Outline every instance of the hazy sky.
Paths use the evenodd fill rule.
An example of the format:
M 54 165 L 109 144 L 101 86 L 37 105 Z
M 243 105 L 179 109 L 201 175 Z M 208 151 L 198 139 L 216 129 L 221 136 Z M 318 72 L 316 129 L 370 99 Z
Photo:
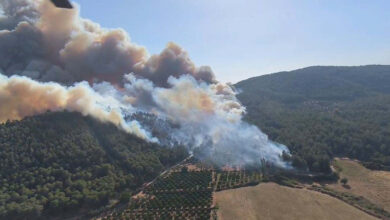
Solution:
M 194 62 L 198 65 L 210 65 L 220 81 L 228 82 L 234 82 L 254 76 L 278 71 L 294 69 L 312 65 L 353 65 L 376 64 L 390 64 L 390 0 L 206 0 L 75 0 L 81 7 L 81 13 L 83 17 L 88 18 L 99 23 L 104 27 L 113 28 L 121 27 L 128 31 L 133 41 L 144 46 L 152 53 L 159 53 L 169 41 L 176 42 L 187 50 Z

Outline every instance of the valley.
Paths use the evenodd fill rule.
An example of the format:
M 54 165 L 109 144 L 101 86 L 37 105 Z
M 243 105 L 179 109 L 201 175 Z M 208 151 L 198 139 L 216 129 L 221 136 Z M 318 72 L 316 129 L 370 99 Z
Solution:
M 238 98 L 247 108 L 246 121 L 260 127 L 272 140 L 286 145 L 291 153 L 283 152 L 277 159 L 288 165 L 283 168 L 275 166 L 264 159 L 255 157 L 255 163 L 236 167 L 220 166 L 213 163 L 223 161 L 225 150 L 221 151 L 207 158 L 207 148 L 194 151 L 194 157 L 189 157 L 189 149 L 176 143 L 174 147 L 146 141 L 136 136 L 125 132 L 113 124 L 103 122 L 76 112 L 48 112 L 16 121 L 8 121 L 0 125 L 0 184 L 0 218 L 19 219 L 75 219 L 303 219 L 390 219 L 390 187 L 388 139 L 389 93 L 386 82 L 388 66 L 366 66 L 352 69 L 341 67 L 323 72 L 327 67 L 316 67 L 262 77 L 237 84 Z M 162 138 L 172 130 L 153 130 Z M 371 74 L 371 78 L 364 80 L 356 80 L 365 74 Z M 308 85 L 305 90 L 295 88 L 296 84 Z M 327 85 L 334 85 L 337 94 L 327 89 Z M 249 144 L 235 153 L 251 149 Z M 155 117 L 147 120 L 161 124 Z M 342 76 L 343 84 L 334 84 Z M 320 84 L 313 88 L 309 87 L 313 83 Z M 130 119 L 142 121 L 139 116 Z M 228 152 L 232 158 L 236 155 Z
M 318 181 L 308 183 L 307 178 L 301 179 L 288 176 L 285 172 L 257 170 L 233 169 L 234 168 L 220 170 L 199 161 L 192 157 L 157 178 L 155 182 L 147 186 L 139 193 L 131 198 L 128 204 L 99 218 L 104 220 L 113 219 L 250 219 L 338 219 L 389 219 L 390 214 L 381 208 L 380 200 L 368 201 L 366 197 L 360 195 L 357 191 L 351 190 L 344 192 L 341 188 L 346 189 L 339 181 Z M 357 190 L 361 191 L 380 190 L 378 185 L 364 186 Z M 352 167 L 345 173 L 358 172 L 357 167 Z M 337 171 L 344 178 L 344 173 Z M 368 171 L 374 174 L 379 171 Z M 335 159 L 334 164 L 340 161 Z
M 0 0 L 0 220 L 379 220 L 390 220 L 390 1 L 298 1 L 214 1 L 200 0 L 152 1 L 24 0 Z

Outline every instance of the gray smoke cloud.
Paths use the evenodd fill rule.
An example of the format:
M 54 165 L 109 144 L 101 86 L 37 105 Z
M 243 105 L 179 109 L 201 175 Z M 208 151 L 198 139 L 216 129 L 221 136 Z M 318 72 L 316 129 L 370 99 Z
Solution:
M 241 119 L 246 110 L 236 98 L 236 92 L 230 85 L 217 82 L 210 67 L 196 67 L 185 50 L 173 43 L 168 43 L 165 49 L 159 54 L 149 55 L 145 48 L 132 42 L 126 32 L 120 29 L 108 30 L 91 21 L 81 18 L 78 10 L 63 10 L 53 7 L 49 1 L 35 0 L 0 0 L 1 9 L 0 22 L 0 75 L 0 123 L 9 120 L 19 120 L 27 116 L 43 113 L 47 111 L 76 111 L 116 125 L 126 131 L 152 142 L 168 145 L 182 144 L 192 151 L 200 149 L 217 163 L 236 165 L 258 162 L 263 158 L 279 166 L 288 166 L 281 159 L 282 152 L 289 150 L 284 146 L 271 142 L 257 127 L 248 124 Z M 145 119 L 135 117 L 139 112 L 150 118 L 148 124 Z
M 161 86 L 167 86 L 167 79 L 171 76 L 179 76 L 185 74 L 190 74 L 196 79 L 210 83 L 215 82 L 215 77 L 210 67 L 196 67 L 189 57 L 186 51 L 174 43 L 168 43 L 166 48 L 159 54 L 150 56 L 145 48 L 132 42 L 126 32 L 121 29 L 108 30 L 89 20 L 79 17 L 79 9 L 71 10 L 61 10 L 51 5 L 49 1 L 35 0 L 1 0 L 2 14 L 0 18 L 0 58 L 0 68 L 8 75 L 18 74 L 27 76 L 40 81 L 56 81 L 69 84 L 74 82 L 86 80 L 90 82 L 98 80 L 108 81 L 120 85 L 124 74 L 133 73 L 140 77 L 146 78 Z

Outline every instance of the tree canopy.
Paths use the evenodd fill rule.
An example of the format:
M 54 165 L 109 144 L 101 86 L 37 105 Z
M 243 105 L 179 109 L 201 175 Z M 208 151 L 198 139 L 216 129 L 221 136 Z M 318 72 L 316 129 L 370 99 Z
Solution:
M 65 112 L 61 113 L 47 113 L 42 115 L 26 118 L 20 121 L 10 122 L 0 125 L 0 218 L 25 219 L 48 218 L 73 214 L 83 209 L 92 210 L 106 205 L 110 199 L 120 199 L 125 202 L 127 196 L 142 184 L 155 178 L 166 166 L 170 166 L 187 157 L 187 152 L 183 147 L 169 148 L 150 143 L 120 130 L 113 125 L 99 122 L 91 118 L 75 113 Z
M 294 165 L 303 169 L 307 168 L 312 171 L 329 172 L 329 160 L 335 156 L 344 156 L 359 159 L 369 168 L 390 169 L 390 66 L 378 65 L 370 66 L 346 67 L 327 67 L 315 66 L 288 72 L 283 72 L 252 78 L 238 83 L 234 86 L 240 91 L 238 98 L 247 108 L 246 120 L 258 126 L 275 141 L 285 144 L 290 150 L 292 154 L 291 160 Z

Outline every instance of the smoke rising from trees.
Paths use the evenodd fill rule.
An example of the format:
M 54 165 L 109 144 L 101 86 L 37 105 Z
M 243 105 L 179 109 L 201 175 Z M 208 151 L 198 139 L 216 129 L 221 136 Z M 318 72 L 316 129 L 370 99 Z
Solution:
M 132 42 L 126 32 L 120 29 L 108 30 L 89 20 L 81 18 L 78 10 L 63 10 L 55 8 L 47 1 L 17 0 L 1 0 L 2 14 L 0 18 L 0 71 L 4 74 L 0 75 L 0 123 L 9 120 L 18 120 L 24 117 L 51 111 L 75 111 L 92 116 L 104 122 L 111 122 L 128 132 L 150 141 L 168 145 L 173 142 L 187 146 L 190 151 L 201 149 L 218 163 L 228 163 L 237 165 L 255 162 L 263 158 L 281 166 L 286 165 L 279 159 L 283 151 L 288 151 L 286 147 L 273 143 L 256 127 L 243 122 L 242 118 L 246 108 L 240 104 L 236 97 L 236 93 L 231 86 L 217 81 L 210 67 L 197 67 L 190 59 L 186 51 L 174 43 L 168 43 L 166 47 L 160 54 L 150 55 L 145 48 Z M 138 112 L 143 112 L 176 125 L 169 127 L 169 137 L 155 137 L 149 127 L 136 120 L 129 120 L 127 116 L 132 115 Z

